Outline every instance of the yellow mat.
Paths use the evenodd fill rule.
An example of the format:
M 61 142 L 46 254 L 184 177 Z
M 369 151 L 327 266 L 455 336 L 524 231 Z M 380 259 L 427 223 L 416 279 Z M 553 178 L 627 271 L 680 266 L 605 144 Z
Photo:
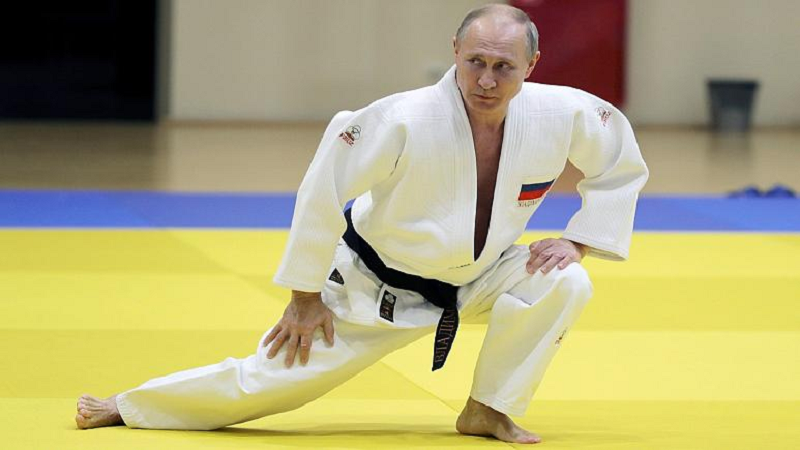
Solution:
M 447 366 L 435 374 L 429 373 L 430 343 L 425 339 L 398 351 L 342 386 L 300 410 L 213 432 L 128 430 L 122 427 L 84 431 L 74 429 L 75 398 L 85 392 L 106 396 L 167 372 L 251 353 L 262 331 L 278 320 L 289 294 L 270 283 L 286 238 L 284 231 L 206 231 L 174 230 L 127 231 L 27 230 L 0 230 L 0 449 L 283 448 L 447 448 L 510 447 L 500 442 L 457 435 L 452 427 L 469 391 L 473 366 L 486 326 L 466 324 L 460 332 Z M 615 263 L 589 259 L 586 264 L 595 285 L 595 295 L 554 361 L 521 424 L 542 435 L 545 448 L 590 449 L 795 449 L 800 441 L 800 234 L 674 234 L 642 233 L 635 236 L 631 262 Z M 526 234 L 526 242 L 555 233 Z

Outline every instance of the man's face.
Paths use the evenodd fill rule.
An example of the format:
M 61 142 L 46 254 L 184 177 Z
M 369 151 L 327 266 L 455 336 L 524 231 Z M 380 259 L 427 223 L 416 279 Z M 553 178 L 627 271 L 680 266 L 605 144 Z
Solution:
M 527 59 L 525 26 L 500 18 L 487 16 L 475 20 L 469 27 L 462 41 L 455 45 L 455 55 L 457 70 L 457 81 L 468 111 L 472 114 L 495 116 L 504 116 L 510 101 L 520 90 L 525 79 L 530 75 L 539 56 L 538 51 L 532 60 Z

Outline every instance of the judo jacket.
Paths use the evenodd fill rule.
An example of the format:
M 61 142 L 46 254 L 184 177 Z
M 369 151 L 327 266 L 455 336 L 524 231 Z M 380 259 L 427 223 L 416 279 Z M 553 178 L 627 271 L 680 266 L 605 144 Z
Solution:
M 478 257 L 474 258 L 474 228 L 477 197 L 477 176 L 474 146 L 468 117 L 456 82 L 454 65 L 436 85 L 385 97 L 355 112 L 341 111 L 332 119 L 300 187 L 285 253 L 273 282 L 296 291 L 320 292 L 328 277 L 337 244 L 347 226 L 342 209 L 353 198 L 352 221 L 359 235 L 369 242 L 386 266 L 406 273 L 462 286 L 480 277 L 518 239 L 568 160 L 586 176 L 578 185 L 583 204 L 568 223 L 562 237 L 590 246 L 590 256 L 619 260 L 627 259 L 631 239 L 636 201 L 649 174 L 628 121 L 613 105 L 579 89 L 527 82 L 509 104 L 486 245 Z

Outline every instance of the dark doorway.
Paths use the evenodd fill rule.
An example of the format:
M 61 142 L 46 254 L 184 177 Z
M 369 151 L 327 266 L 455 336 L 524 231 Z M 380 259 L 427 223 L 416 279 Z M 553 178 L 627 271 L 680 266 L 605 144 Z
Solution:
M 0 119 L 70 119 L 153 120 L 155 116 L 156 26 L 156 0 L 116 0 L 38 1 L 7 1 L 0 12 Z

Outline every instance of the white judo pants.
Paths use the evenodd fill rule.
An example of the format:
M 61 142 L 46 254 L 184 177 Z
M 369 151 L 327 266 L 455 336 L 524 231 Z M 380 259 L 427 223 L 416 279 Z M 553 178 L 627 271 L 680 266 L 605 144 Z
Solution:
M 432 351 L 437 314 L 416 314 L 415 308 L 398 309 L 401 324 L 404 310 L 408 319 L 418 317 L 420 324 L 396 326 L 381 319 L 370 322 L 358 317 L 347 300 L 360 296 L 377 300 L 382 286 L 352 251 L 340 244 L 334 264 L 344 276 L 345 285 L 336 293 L 337 286 L 329 281 L 323 293 L 323 299 L 334 312 L 335 345 L 327 348 L 320 329 L 315 333 L 310 360 L 305 367 L 296 363 L 291 369 L 284 366 L 285 347 L 274 359 L 266 359 L 267 348 L 260 345 L 269 330 L 260 339 L 254 354 L 242 359 L 228 358 L 220 363 L 187 370 L 151 380 L 117 396 L 118 409 L 126 425 L 133 428 L 203 430 L 215 429 L 295 409 L 321 396 L 376 362 L 385 355 L 425 336 L 430 336 Z M 516 246 L 508 249 L 492 269 L 477 280 L 459 289 L 459 309 L 462 322 L 485 322 L 488 315 L 488 328 L 475 370 L 470 396 L 477 401 L 509 415 L 523 415 L 567 331 L 577 319 L 592 293 L 591 283 L 584 269 L 575 262 L 563 270 L 555 269 L 548 274 L 527 275 L 524 268 L 530 254 L 526 246 Z M 424 301 L 415 293 L 399 292 L 397 303 L 401 304 L 406 296 L 411 305 Z M 430 356 L 418 361 L 429 368 Z M 420 309 L 433 307 L 426 302 L 418 305 Z

